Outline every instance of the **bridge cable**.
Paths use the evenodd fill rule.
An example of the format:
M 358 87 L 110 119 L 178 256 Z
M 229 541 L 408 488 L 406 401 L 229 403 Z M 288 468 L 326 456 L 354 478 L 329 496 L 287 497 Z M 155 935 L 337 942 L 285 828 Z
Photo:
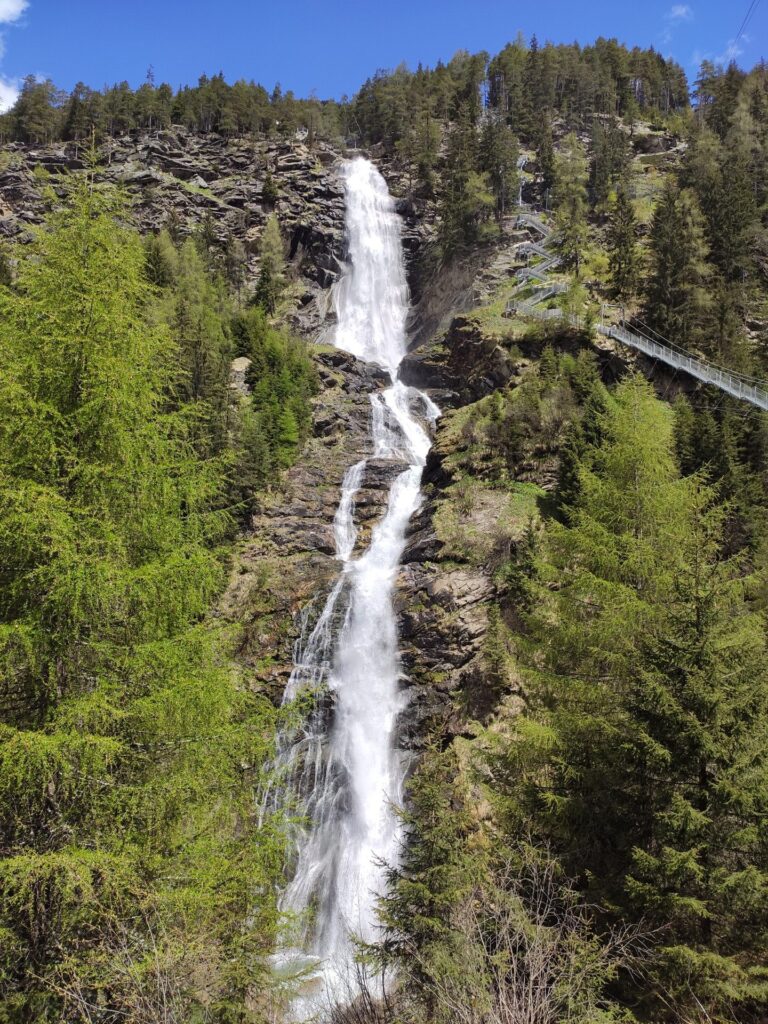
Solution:
M 734 40 L 734 46 L 738 42 L 759 5 L 760 0 L 752 0 L 739 30 Z

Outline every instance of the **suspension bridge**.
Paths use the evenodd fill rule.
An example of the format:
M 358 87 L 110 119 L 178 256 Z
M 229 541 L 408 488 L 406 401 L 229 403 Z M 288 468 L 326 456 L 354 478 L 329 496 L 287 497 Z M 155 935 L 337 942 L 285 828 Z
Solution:
M 631 329 L 623 319 L 617 324 L 609 323 L 602 317 L 595 326 L 598 333 L 707 384 L 713 385 L 728 395 L 747 402 L 768 412 L 768 383 L 719 366 L 691 354 L 658 335 L 650 329 L 633 323 Z M 541 303 L 566 291 L 568 287 L 565 283 L 548 281 L 548 276 L 561 262 L 560 257 L 549 248 L 557 239 L 551 227 L 530 208 L 522 208 L 514 220 L 517 227 L 531 229 L 539 234 L 540 242 L 522 242 L 519 252 L 540 257 L 542 262 L 523 268 L 517 275 L 518 285 L 511 295 L 507 307 L 509 311 L 543 320 L 563 319 L 578 327 L 584 325 L 581 318 L 557 308 L 541 308 Z M 527 291 L 535 281 L 537 286 L 531 292 Z

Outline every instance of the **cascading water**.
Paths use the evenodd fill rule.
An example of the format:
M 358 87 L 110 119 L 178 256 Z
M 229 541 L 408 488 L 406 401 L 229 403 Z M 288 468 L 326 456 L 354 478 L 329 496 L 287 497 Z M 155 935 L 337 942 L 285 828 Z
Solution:
M 527 162 L 528 157 L 524 154 L 519 156 L 516 164 L 519 178 L 518 201 L 518 206 L 523 206 L 523 189 L 525 178 L 523 172 Z
M 403 465 L 391 484 L 386 512 L 373 530 L 367 551 L 353 559 L 357 533 L 354 522 L 354 500 L 366 473 L 365 459 L 346 471 L 334 524 L 337 557 L 343 569 L 311 631 L 297 645 L 294 667 L 285 697 L 286 702 L 308 687 L 317 693 L 315 710 L 299 736 L 286 740 L 281 757 L 303 806 L 306 827 L 297 841 L 294 876 L 283 895 L 283 909 L 298 914 L 304 929 L 296 949 L 286 951 L 282 959 L 314 966 L 321 999 L 348 997 L 348 969 L 352 961 L 352 935 L 371 941 L 376 931 L 376 901 L 384 887 L 384 865 L 397 862 L 400 826 L 393 807 L 401 803 L 405 763 L 395 744 L 398 715 L 404 709 L 393 593 L 408 522 L 419 505 L 422 469 L 430 446 L 429 431 L 440 412 L 428 397 L 396 379 L 406 348 L 407 288 L 401 242 L 401 224 L 383 178 L 369 160 L 358 158 L 344 164 L 349 265 L 336 290 L 336 346 L 388 370 L 392 386 L 371 394 L 372 456 Z M 312 1011 L 311 996 L 293 1007 L 299 1019 Z

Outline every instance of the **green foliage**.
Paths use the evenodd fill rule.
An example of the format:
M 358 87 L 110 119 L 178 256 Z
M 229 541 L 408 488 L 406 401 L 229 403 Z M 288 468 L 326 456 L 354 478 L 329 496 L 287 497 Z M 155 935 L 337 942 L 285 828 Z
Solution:
M 509 206 L 516 201 L 518 186 L 518 174 L 517 170 L 518 148 L 517 140 L 511 130 L 501 117 L 490 115 L 483 127 L 480 143 L 480 167 L 488 176 L 492 192 L 496 201 L 496 208 L 499 219 L 503 218 Z
M 695 197 L 689 190 L 682 190 L 673 182 L 669 182 L 665 187 L 655 211 L 651 228 L 651 271 L 646 288 L 646 318 L 662 336 L 683 347 L 694 347 L 699 342 L 709 302 L 706 286 L 709 270 L 706 262 L 707 252 L 702 216 Z
M 622 183 L 618 189 L 615 202 L 611 208 L 606 240 L 609 257 L 611 283 L 616 297 L 625 299 L 631 297 L 637 290 L 639 274 L 639 262 L 637 246 L 637 226 L 633 206 L 626 188 Z
M 253 495 L 248 480 L 262 487 L 274 480 L 279 471 L 294 462 L 300 446 L 307 437 L 311 422 L 310 399 L 317 387 L 315 371 L 303 343 L 271 325 L 261 307 L 252 307 L 236 316 L 232 322 L 232 329 L 238 351 L 252 360 L 245 377 L 252 392 L 251 400 L 239 410 L 241 429 L 233 475 L 233 483 L 240 500 L 249 505 Z
M 571 134 L 564 141 L 555 159 L 555 224 L 558 232 L 561 251 L 566 265 L 573 266 L 578 274 L 587 237 L 586 215 L 587 211 L 587 161 L 583 146 L 575 134 Z
M 524 39 L 520 35 L 514 43 L 510 43 L 489 63 L 490 105 L 507 113 L 513 130 L 522 136 L 535 138 L 542 113 L 549 111 L 560 116 L 569 128 L 583 128 L 593 114 L 618 115 L 628 119 L 639 109 L 665 114 L 674 109 L 686 108 L 688 101 L 687 85 L 682 69 L 672 61 L 663 60 L 655 50 L 627 49 L 614 39 L 599 38 L 590 46 L 567 45 L 547 43 L 541 47 L 534 36 L 527 47 Z
M 166 231 L 145 241 L 145 275 L 161 287 L 154 316 L 169 330 L 177 357 L 168 399 L 183 416 L 189 438 L 201 457 L 218 457 L 220 478 L 227 481 L 219 500 L 243 518 L 252 511 L 259 491 L 279 478 L 280 471 L 292 463 L 306 438 L 310 422 L 310 398 L 317 384 L 304 344 L 269 323 L 261 305 L 235 312 L 223 278 L 209 268 L 196 240 L 189 238 L 176 249 Z M 277 267 L 282 259 L 282 244 L 274 218 L 269 219 L 265 233 L 263 267 Z M 231 360 L 236 354 L 251 359 L 246 379 L 253 396 L 241 397 L 230 385 Z M 282 276 L 275 270 L 271 285 L 278 284 Z
M 284 249 L 277 217 L 273 213 L 267 219 L 261 241 L 261 261 L 260 272 L 254 297 L 254 302 L 261 307 L 269 314 L 274 313 L 284 285 Z
M 529 701 L 525 715 L 513 725 L 513 740 L 497 741 L 491 763 L 509 828 L 534 828 L 611 918 L 664 928 L 661 954 L 638 994 L 630 976 L 621 982 L 628 999 L 640 994 L 651 1018 L 680 1020 L 699 1010 L 725 1020 L 735 1005 L 748 1016 L 764 1000 L 766 979 L 763 956 L 768 925 L 763 894 L 768 878 L 768 859 L 761 835 L 768 817 L 764 624 L 748 600 L 754 585 L 738 560 L 721 557 L 723 514 L 701 477 L 680 478 L 673 456 L 673 420 L 645 383 L 632 378 L 618 387 L 598 416 L 599 439 L 587 442 L 584 430 L 574 446 L 576 489 L 565 493 L 568 526 L 550 524 L 537 570 L 520 655 L 527 672 Z
M 757 567 L 765 566 L 765 538 L 767 507 L 765 480 L 768 438 L 765 426 L 765 414 L 756 409 L 749 410 L 746 415 L 736 402 L 723 402 L 720 392 L 702 396 L 695 405 L 681 397 L 675 403 L 675 445 L 678 459 L 684 474 L 704 473 L 709 481 L 716 485 L 725 510 L 724 532 L 726 553 L 731 554 L 744 550 Z
M 162 288 L 167 287 L 175 282 L 178 272 L 178 254 L 170 234 L 166 228 L 155 235 L 149 235 L 144 239 L 145 259 L 145 274 L 150 283 Z
M 441 135 L 439 123 L 429 113 L 429 108 L 425 107 L 418 118 L 408 126 L 405 133 L 396 143 L 397 151 L 410 167 L 414 169 L 418 180 L 431 191 L 434 181 L 434 168 L 437 162 Z
M 175 92 L 167 83 L 156 85 L 152 76 L 135 91 L 124 81 L 98 91 L 78 82 L 69 94 L 58 91 L 50 80 L 40 81 L 33 76 L 25 78 L 17 103 L 1 119 L 4 137 L 34 143 L 48 142 L 54 139 L 78 141 L 92 138 L 107 139 L 134 129 L 157 130 L 180 124 L 193 131 L 216 132 L 229 136 L 253 133 L 270 134 L 279 128 L 292 134 L 300 127 L 307 128 L 313 140 L 317 137 L 336 139 L 343 129 L 344 117 L 340 105 L 332 99 L 320 104 L 315 99 L 299 100 L 291 93 L 275 89 L 271 95 L 260 85 L 242 80 L 228 85 L 221 73 L 213 76 L 202 75 L 196 86 L 183 86 Z
M 593 206 L 599 210 L 603 209 L 608 200 L 611 189 L 615 182 L 624 175 L 627 169 L 630 156 L 628 139 L 625 132 L 615 119 L 606 120 L 595 118 L 593 122 L 590 171 L 590 189 Z
M 446 168 L 439 208 L 439 241 L 443 256 L 448 257 L 475 243 L 481 241 L 489 235 L 487 220 L 495 204 L 494 197 L 489 190 L 488 176 L 476 169 L 478 165 L 478 147 L 476 130 L 471 119 L 469 106 L 464 105 L 449 134 Z
M 539 172 L 541 176 L 542 187 L 547 197 L 555 186 L 555 154 L 551 123 L 546 117 L 541 124 L 536 136 L 536 156 Z
M 241 685 L 223 634 L 202 621 L 225 576 L 216 547 L 230 524 L 219 508 L 224 482 L 221 462 L 198 454 L 197 418 L 178 394 L 181 386 L 195 406 L 191 366 L 179 377 L 180 354 L 166 321 L 151 314 L 154 298 L 140 239 L 120 224 L 124 212 L 112 194 L 82 179 L 19 261 L 17 288 L 3 291 L 0 333 L 0 676 L 3 680 L 0 738 L 0 834 L 4 857 L 0 867 L 0 995 L 4 1020 L 86 1020 L 93 1005 L 110 1018 L 148 1019 L 168 1001 L 187 1020 L 201 1000 L 244 1006 L 246 991 L 261 983 L 278 921 L 273 891 L 283 855 L 277 820 L 257 828 L 252 798 L 274 746 L 275 711 Z M 193 292 L 204 280 L 194 248 L 185 246 L 178 260 L 179 307 L 193 308 Z
M 262 198 L 265 203 L 270 206 L 274 206 L 279 196 L 279 192 L 276 181 L 269 169 L 266 173 L 262 190 Z
M 396 1018 L 434 1024 L 480 1019 L 496 1024 L 528 1015 L 534 1020 L 604 1023 L 622 1018 L 605 996 L 606 985 L 614 976 L 620 959 L 610 940 L 597 941 L 589 914 L 546 852 L 521 843 L 506 851 L 496 837 L 487 835 L 473 810 L 473 796 L 467 785 L 469 775 L 455 746 L 446 751 L 428 750 L 410 785 L 410 810 L 404 819 L 410 836 L 402 866 L 390 873 L 389 890 L 379 905 L 385 930 L 383 940 L 370 951 L 381 966 L 397 968 L 400 982 L 393 1004 Z
M 193 238 L 188 238 L 174 254 L 165 242 L 169 266 L 176 264 L 171 285 L 161 297 L 161 313 L 170 331 L 178 358 L 173 389 L 174 405 L 185 408 L 191 433 L 201 454 L 221 454 L 227 446 L 232 397 L 229 387 L 229 374 L 233 348 L 228 324 L 230 313 L 228 297 L 222 281 L 211 275 L 199 247 Z

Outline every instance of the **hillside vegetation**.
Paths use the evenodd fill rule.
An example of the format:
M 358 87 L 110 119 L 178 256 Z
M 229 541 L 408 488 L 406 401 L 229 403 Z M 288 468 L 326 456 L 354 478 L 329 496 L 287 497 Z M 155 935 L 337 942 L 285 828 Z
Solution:
M 327 273 L 309 293 L 291 257 L 328 211 L 318 154 L 341 153 L 346 139 L 371 149 L 409 220 L 409 271 L 424 293 L 477 266 L 475 308 L 451 315 L 409 360 L 434 375 L 443 410 L 406 571 L 453 582 L 411 593 L 403 573 L 400 624 L 428 644 L 407 668 L 419 683 L 406 739 L 415 756 L 403 817 L 407 841 L 381 906 L 381 940 L 359 950 L 360 998 L 327 1011 L 332 1024 L 711 1024 L 761 1024 L 768 1004 L 768 684 L 766 664 L 768 418 L 757 410 L 595 341 L 595 318 L 623 319 L 717 363 L 766 379 L 768 363 L 768 73 L 703 65 L 690 97 L 683 69 L 657 54 L 602 39 L 585 48 L 516 40 L 496 55 L 459 53 L 445 66 L 376 73 L 351 100 L 322 102 L 216 76 L 176 91 L 157 83 L 64 93 L 30 77 L 15 107 L 0 118 L 10 165 L 56 147 L 56 175 L 36 172 L 44 223 L 25 227 L 0 253 L 0 1024 L 264 1024 L 282 1019 L 290 985 L 270 960 L 292 925 L 279 910 L 292 811 L 270 812 L 278 731 L 300 710 L 280 707 L 275 687 L 303 605 L 325 579 L 338 489 L 335 460 L 359 459 L 377 371 L 323 345 L 312 350 L 286 327 L 338 277 L 333 231 L 315 233 Z M 175 124 L 229 144 L 236 137 L 280 142 L 264 163 L 250 264 L 238 238 L 215 231 L 219 204 L 190 179 L 163 185 L 204 194 L 207 216 L 181 223 L 173 213 L 141 237 L 136 212 L 98 170 L 126 133 L 160 139 Z M 522 174 L 522 196 L 552 225 L 561 307 L 580 324 L 543 323 L 509 309 L 527 229 L 514 222 Z M 289 172 L 317 183 L 288 239 L 277 212 Z M 361 495 L 357 516 L 367 531 L 381 511 L 375 485 Z M 463 614 L 475 617 L 452 649 L 431 657 Z M 473 646 L 472 671 L 448 687 L 464 646 Z

